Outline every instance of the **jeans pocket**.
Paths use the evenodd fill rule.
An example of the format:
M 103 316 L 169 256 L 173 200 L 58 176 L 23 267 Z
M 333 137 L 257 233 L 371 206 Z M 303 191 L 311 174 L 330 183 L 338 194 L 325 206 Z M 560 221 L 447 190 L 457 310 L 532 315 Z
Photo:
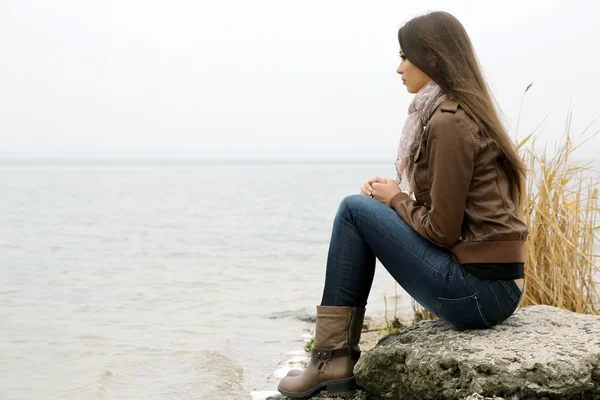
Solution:
M 436 304 L 436 311 L 439 317 L 458 328 L 463 329 L 476 329 L 487 328 L 491 326 L 487 319 L 483 315 L 477 293 L 466 297 L 454 299 L 438 297 Z
M 515 308 L 519 303 L 520 301 L 523 294 L 523 293 L 519 287 L 514 281 L 515 280 L 501 280 L 498 282 L 500 282 L 515 304 Z

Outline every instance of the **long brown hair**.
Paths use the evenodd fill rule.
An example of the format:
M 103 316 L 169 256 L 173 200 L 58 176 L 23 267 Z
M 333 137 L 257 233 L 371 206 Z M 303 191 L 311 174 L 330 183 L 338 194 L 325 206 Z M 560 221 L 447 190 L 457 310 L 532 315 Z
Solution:
M 398 30 L 398 39 L 401 49 L 408 60 L 422 71 L 442 88 L 445 94 L 455 99 L 469 116 L 476 122 L 483 136 L 492 138 L 500 155 L 497 161 L 505 172 L 511 183 L 511 196 L 518 212 L 524 195 L 526 168 L 518 153 L 515 145 L 510 139 L 498 115 L 493 97 L 483 75 L 476 55 L 469 37 L 462 24 L 451 13 L 436 11 L 411 19 Z

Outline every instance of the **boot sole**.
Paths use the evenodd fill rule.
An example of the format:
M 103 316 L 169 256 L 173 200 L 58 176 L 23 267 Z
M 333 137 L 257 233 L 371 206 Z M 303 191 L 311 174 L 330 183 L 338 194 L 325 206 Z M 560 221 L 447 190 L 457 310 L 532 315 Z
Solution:
M 356 383 L 354 375 L 353 377 L 337 380 L 332 380 L 323 382 L 308 390 L 304 392 L 288 392 L 283 390 L 278 387 L 278 391 L 282 394 L 288 397 L 298 398 L 303 397 L 307 397 L 312 395 L 325 389 L 327 390 L 328 394 L 341 394 L 353 392 L 356 390 Z

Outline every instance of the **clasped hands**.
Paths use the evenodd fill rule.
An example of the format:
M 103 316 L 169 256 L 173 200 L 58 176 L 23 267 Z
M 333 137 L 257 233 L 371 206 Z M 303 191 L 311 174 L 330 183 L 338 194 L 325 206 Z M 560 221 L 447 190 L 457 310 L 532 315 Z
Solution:
M 390 201 L 393 196 L 400 192 L 400 191 L 395 180 L 391 178 L 374 177 L 363 184 L 360 190 L 360 194 L 371 197 L 379 201 L 388 206 L 390 206 Z

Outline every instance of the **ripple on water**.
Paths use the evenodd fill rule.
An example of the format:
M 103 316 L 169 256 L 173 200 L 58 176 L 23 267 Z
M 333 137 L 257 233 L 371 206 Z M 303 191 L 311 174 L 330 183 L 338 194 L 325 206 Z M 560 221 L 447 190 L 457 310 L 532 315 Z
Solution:
M 176 351 L 150 356 L 142 354 L 131 355 L 114 360 L 93 376 L 79 375 L 65 377 L 59 386 L 63 388 L 59 394 L 60 398 L 81 399 L 161 399 L 167 400 L 192 399 L 203 400 L 234 399 L 251 400 L 251 395 L 242 389 L 243 368 L 224 355 L 209 351 L 192 352 L 188 351 Z

